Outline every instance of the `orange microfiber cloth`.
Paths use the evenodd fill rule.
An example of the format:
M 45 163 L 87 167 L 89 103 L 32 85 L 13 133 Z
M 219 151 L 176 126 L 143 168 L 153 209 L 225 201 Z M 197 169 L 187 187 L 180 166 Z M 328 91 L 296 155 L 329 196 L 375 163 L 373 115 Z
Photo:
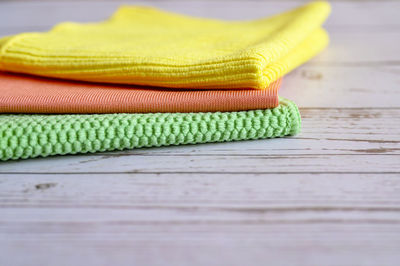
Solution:
M 153 88 L 127 85 L 110 85 L 60 80 L 0 72 L 0 113 L 121 113 L 146 113 L 169 112 L 217 112 L 238 111 L 273 108 L 279 106 L 278 93 L 281 83 L 280 79 L 273 83 L 266 90 L 253 90 L 249 89 L 235 90 L 180 90 Z

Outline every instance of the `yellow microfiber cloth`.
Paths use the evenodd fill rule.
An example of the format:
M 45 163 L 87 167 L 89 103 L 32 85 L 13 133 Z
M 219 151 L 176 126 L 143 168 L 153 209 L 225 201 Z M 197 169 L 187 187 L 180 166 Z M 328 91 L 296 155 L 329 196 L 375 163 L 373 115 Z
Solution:
M 145 85 L 175 88 L 196 89 L 210 88 L 217 89 L 249 88 L 264 89 L 280 77 L 311 58 L 324 48 L 328 42 L 328 36 L 321 26 L 331 10 L 328 2 L 313 2 L 296 9 L 268 18 L 251 21 L 224 21 L 192 17 L 166 12 L 151 8 L 123 6 L 109 19 L 103 22 L 82 24 L 68 22 L 57 25 L 51 31 L 43 33 L 24 33 L 0 39 L 0 70 L 79 80 L 101 82 Z

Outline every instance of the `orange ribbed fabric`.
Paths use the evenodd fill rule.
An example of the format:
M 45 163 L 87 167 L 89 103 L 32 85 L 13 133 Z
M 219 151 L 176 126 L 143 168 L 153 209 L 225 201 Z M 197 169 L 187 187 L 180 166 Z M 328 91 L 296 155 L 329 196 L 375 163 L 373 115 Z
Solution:
M 273 83 L 266 90 L 253 90 L 249 89 L 237 90 L 176 90 L 123 85 L 109 85 L 59 80 L 0 72 L 0 113 L 130 113 L 182 112 L 200 112 L 237 111 L 272 108 L 278 106 L 278 91 L 281 83 L 280 79 Z

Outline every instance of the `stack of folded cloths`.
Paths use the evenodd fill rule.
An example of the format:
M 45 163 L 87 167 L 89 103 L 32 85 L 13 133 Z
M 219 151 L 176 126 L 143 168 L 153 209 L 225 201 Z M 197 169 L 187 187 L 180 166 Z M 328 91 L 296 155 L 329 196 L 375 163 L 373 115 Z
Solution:
M 184 16 L 145 7 L 122 7 L 108 20 L 98 23 L 61 23 L 46 33 L 26 33 L 0 38 L 0 113 L 0 160 L 28 158 L 43 156 L 117 150 L 145 147 L 281 137 L 298 133 L 300 126 L 300 115 L 295 103 L 277 96 L 282 76 L 310 59 L 323 49 L 328 43 L 328 36 L 321 26 L 329 14 L 330 8 L 327 2 L 314 2 L 301 7 L 269 18 L 243 22 L 232 22 Z

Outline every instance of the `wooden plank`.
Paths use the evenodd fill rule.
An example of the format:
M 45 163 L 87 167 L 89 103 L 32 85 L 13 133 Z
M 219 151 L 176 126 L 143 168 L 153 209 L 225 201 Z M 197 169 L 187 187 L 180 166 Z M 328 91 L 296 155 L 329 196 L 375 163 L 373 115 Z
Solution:
M 49 27 L 61 21 L 70 21 L 89 22 L 102 20 L 106 18 L 122 4 L 126 4 L 152 6 L 164 9 L 168 11 L 183 13 L 188 15 L 233 20 L 241 20 L 259 18 L 276 14 L 303 4 L 310 1 L 305 0 L 275 1 L 234 1 L 230 1 L 228 5 L 226 1 L 163 1 L 152 0 L 148 1 L 134 1 L 130 2 L 122 1 L 2 1 L 0 4 L 0 20 L 2 28 L 9 27 L 25 27 L 29 25 L 37 27 Z M 400 21 L 397 15 L 400 3 L 397 1 L 381 1 L 377 2 L 371 1 L 355 1 L 351 2 L 345 1 L 331 1 L 333 13 L 327 24 L 329 26 L 337 26 L 344 30 L 352 26 L 359 26 L 380 27 L 387 30 L 390 28 L 395 29 L 399 26 Z M 46 14 L 46 16 L 41 16 L 37 14 Z M 375 11 L 372 17 L 371 10 Z
M 400 244 L 399 175 L 347 174 L 333 176 L 329 174 L 279 175 L 223 175 L 181 174 L 142 175 L 138 174 L 104 175 L 24 175 L 0 176 L 2 187 L 0 194 L 0 262 L 4 265 L 50 265 L 63 258 L 57 265 L 108 265 L 111 261 L 118 265 L 164 265 L 167 260 L 168 264 L 215 265 L 264 265 L 266 260 L 277 262 L 273 265 L 319 265 L 324 261 L 332 262 L 323 265 L 396 265 L 400 257 L 397 248 Z
M 343 266 L 354 265 L 373 266 L 377 265 L 396 266 L 399 260 L 399 226 L 386 224 L 346 225 L 335 223 L 316 226 L 312 223 L 304 225 L 283 224 L 277 225 L 264 224 L 258 225 L 247 224 L 241 225 L 176 225 L 170 226 L 160 225 L 151 227 L 130 225 L 125 223 L 111 225 L 103 232 L 105 226 L 98 224 L 72 224 L 64 227 L 52 223 L 43 225 L 40 231 L 28 232 L 37 228 L 37 225 L 27 226 L 24 232 L 7 234 L 9 244 L 1 246 L 0 252 L 2 264 L 15 266 L 30 265 L 56 265 L 60 266 L 81 265 L 168 265 L 265 265 L 266 261 L 278 266 L 308 265 L 315 266 L 323 264 L 329 266 Z
M 332 15 L 327 24 L 331 37 L 331 46 L 311 62 L 288 75 L 280 93 L 302 106 L 303 132 L 296 137 L 280 139 L 158 148 L 0 163 L 0 265 L 85 265 L 250 265 L 321 266 L 375 265 L 396 266 L 400 260 L 400 151 L 399 60 L 400 22 L 398 14 L 399 1 L 334 1 Z M 66 1 L 0 2 L 0 36 L 24 31 L 43 30 L 60 21 L 94 21 L 104 19 L 119 5 L 120 1 Z M 250 19 L 276 13 L 298 5 L 303 1 L 252 1 L 245 4 L 240 1 L 155 1 L 141 3 L 191 15 L 230 19 Z
M 338 63 L 326 61 L 322 58 L 333 57 L 335 47 L 332 46 L 315 59 L 303 66 L 293 71 L 284 77 L 280 95 L 292 100 L 301 107 L 314 108 L 348 108 L 346 107 L 357 108 L 396 108 L 400 107 L 398 100 L 400 96 L 399 83 L 399 75 L 400 67 L 396 66 L 382 65 L 368 65 L 368 63 L 360 63 L 360 65 L 349 66 L 344 63 Z
M 66 156 L 15 162 L 11 161 L 1 163 L 0 173 L 20 172 L 18 173 L 34 172 L 38 173 L 55 172 L 81 173 L 90 172 L 94 173 L 103 172 L 217 172 L 278 172 L 320 172 L 324 171 L 333 172 L 399 172 L 400 158 L 400 136 L 399 132 L 400 116 L 400 109 L 312 109 L 302 109 L 303 121 L 303 132 L 296 137 L 279 139 L 198 145 L 144 149 L 123 152 L 95 154 L 91 156 L 80 155 L 76 156 Z
M 376 30 L 375 39 L 370 37 L 371 31 L 348 31 L 344 30 L 332 31 L 328 29 L 331 42 L 327 49 L 322 52 L 312 63 L 319 66 L 334 66 L 339 68 L 348 66 L 349 67 L 357 68 L 368 67 L 378 69 L 383 66 L 391 67 L 392 66 L 398 66 L 400 61 L 396 54 L 399 50 L 399 46 L 395 45 L 400 42 L 400 31 L 388 32 Z
M 149 156 L 143 155 L 111 155 L 93 156 L 89 157 L 84 155 L 55 157 L 19 162 L 7 162 L 2 164 L 0 173 L 124 173 L 216 173 L 225 172 L 230 174 L 257 173 L 273 173 L 277 174 L 294 173 L 364 173 L 395 173 L 399 174 L 400 156 L 396 155 L 370 155 L 366 156 L 362 155 L 269 155 L 248 156 L 210 155 L 203 156 L 186 154 L 170 156 L 153 154 Z
M 90 220 L 94 213 L 103 219 L 109 218 L 103 211 L 112 211 L 125 218 L 124 212 L 142 212 L 147 214 L 125 216 L 137 221 L 149 219 L 154 222 L 159 218 L 151 215 L 157 212 L 163 213 L 171 219 L 189 219 L 192 213 L 205 213 L 214 220 L 223 218 L 227 220 L 247 219 L 251 220 L 279 218 L 289 220 L 299 218 L 298 213 L 304 213 L 306 218 L 316 217 L 329 220 L 337 218 L 336 214 L 343 214 L 342 218 L 352 219 L 359 215 L 368 215 L 377 220 L 390 217 L 400 218 L 400 183 L 399 174 L 375 174 L 371 173 L 357 174 L 288 174 L 282 175 L 253 173 L 232 175 L 224 173 L 216 174 L 178 174 L 174 173 L 152 174 L 132 173 L 134 174 L 81 174 L 77 175 L 57 174 L 24 174 L 0 175 L 1 188 L 0 195 L 1 221 L 27 222 L 32 220 L 51 221 L 56 217 L 64 219 Z M 69 212 L 87 212 L 86 214 L 70 216 Z M 31 216 L 24 216 L 24 209 L 31 210 Z M 39 216 L 32 216 L 33 211 L 43 213 Z M 387 217 L 379 215 L 387 213 Z

